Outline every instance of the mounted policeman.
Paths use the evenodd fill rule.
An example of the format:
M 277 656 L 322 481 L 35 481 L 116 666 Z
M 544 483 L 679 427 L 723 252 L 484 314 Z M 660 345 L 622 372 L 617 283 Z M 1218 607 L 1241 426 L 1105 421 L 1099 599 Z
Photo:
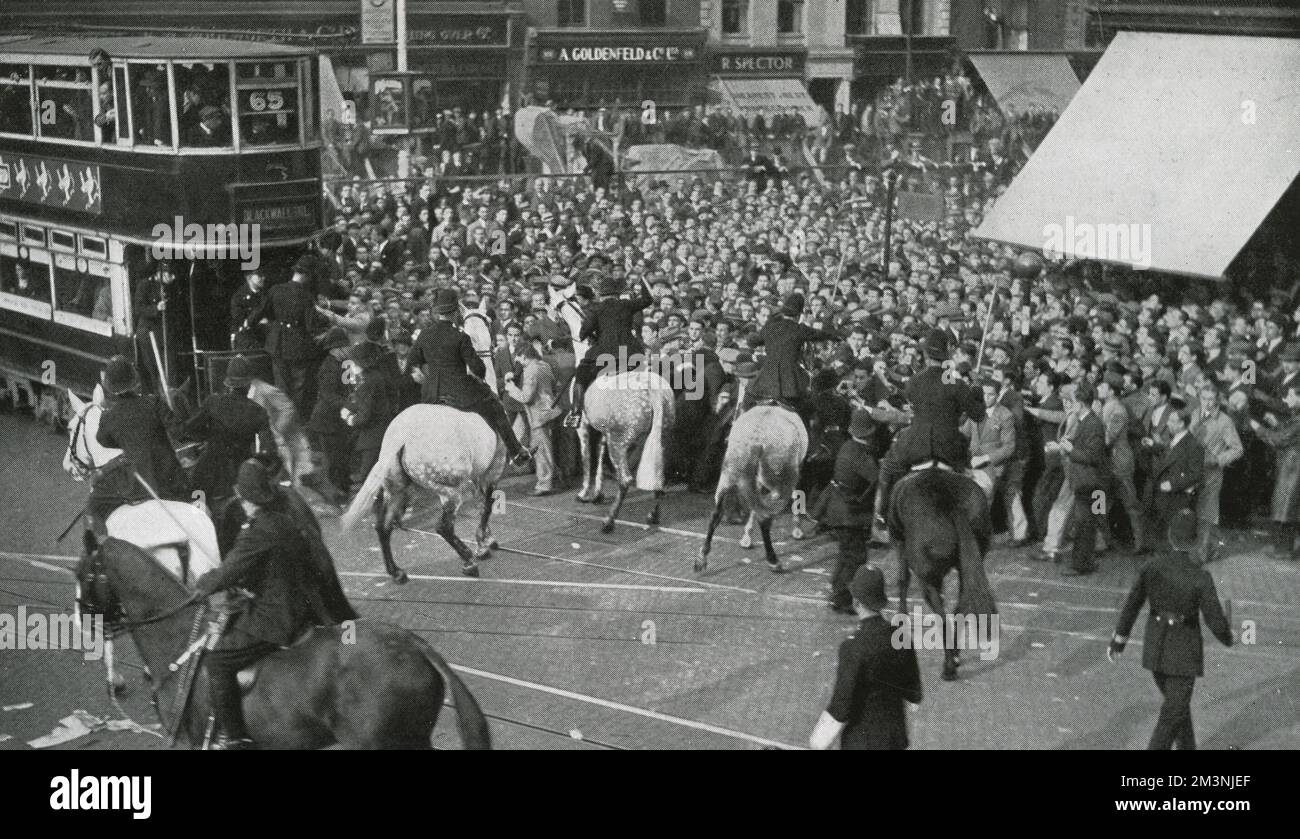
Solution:
M 632 299 L 624 299 L 620 296 L 625 290 L 623 279 L 592 271 L 588 274 L 597 281 L 599 300 L 584 317 L 578 340 L 591 342 L 589 348 L 575 370 L 572 409 L 563 422 L 566 427 L 577 428 L 581 422 L 584 394 L 599 373 L 616 374 L 634 369 L 644 357 L 645 349 L 639 335 L 637 315 L 654 302 L 649 287 L 644 278 Z

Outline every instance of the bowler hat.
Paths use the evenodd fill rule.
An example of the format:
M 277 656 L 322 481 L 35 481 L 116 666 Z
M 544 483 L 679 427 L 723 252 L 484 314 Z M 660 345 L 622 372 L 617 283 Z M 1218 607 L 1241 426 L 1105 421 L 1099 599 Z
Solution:
M 381 343 L 385 338 L 387 323 L 382 317 L 373 317 L 367 324 L 365 332 L 367 340 L 376 343 Z
M 232 359 L 228 365 L 224 381 L 226 386 L 233 390 L 243 389 L 249 387 L 251 380 L 251 374 L 249 362 L 244 356 L 240 355 Z
M 865 607 L 874 611 L 879 611 L 887 605 L 884 577 L 880 569 L 873 566 L 864 565 L 856 571 L 849 585 L 849 589 L 854 599 Z
M 350 354 L 354 363 L 363 370 L 369 369 L 375 366 L 382 358 L 382 351 L 378 344 L 368 342 L 364 342 L 355 346 Z
M 448 316 L 455 314 L 459 309 L 460 304 L 458 295 L 454 289 L 442 289 L 437 294 L 432 310 L 435 315 Z
M 751 379 L 757 377 L 759 370 L 759 365 L 751 360 L 737 362 L 734 366 L 734 373 L 738 378 Z
M 140 380 L 134 364 L 124 356 L 119 355 L 111 357 L 103 373 L 103 383 L 104 389 L 108 395 L 114 396 L 135 390 L 140 384 Z
M 782 304 L 782 313 L 787 316 L 792 317 L 798 317 L 803 313 L 805 301 L 804 297 L 801 293 L 794 292 L 786 296 Z
M 866 439 L 873 433 L 875 425 L 870 412 L 864 409 L 858 409 L 853 412 L 850 424 L 849 432 L 851 437 L 862 439 Z
M 324 335 L 321 339 L 322 348 L 327 351 L 339 348 L 347 347 L 350 343 L 347 333 L 342 327 L 331 327 Z
M 254 504 L 263 505 L 270 503 L 275 497 L 275 489 L 272 484 L 271 477 L 266 467 L 259 461 L 251 458 L 242 462 L 239 468 L 235 485 L 236 492 L 241 499 Z
M 1171 520 L 1168 531 L 1169 542 L 1174 551 L 1189 552 L 1196 546 L 1198 532 L 1198 522 L 1194 511 L 1190 509 L 1181 509 Z

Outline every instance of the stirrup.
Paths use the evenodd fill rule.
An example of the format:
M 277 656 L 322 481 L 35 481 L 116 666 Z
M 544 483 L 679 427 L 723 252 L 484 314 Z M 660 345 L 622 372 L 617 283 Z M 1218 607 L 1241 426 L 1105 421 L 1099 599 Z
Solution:
M 581 424 L 582 415 L 578 412 L 571 412 L 565 416 L 563 423 L 563 427 L 570 428 L 578 428 Z

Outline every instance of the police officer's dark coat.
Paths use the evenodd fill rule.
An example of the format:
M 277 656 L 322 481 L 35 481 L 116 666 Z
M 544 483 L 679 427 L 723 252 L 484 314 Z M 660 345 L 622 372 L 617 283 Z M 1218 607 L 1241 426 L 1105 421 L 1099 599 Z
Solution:
M 891 642 L 894 627 L 882 617 L 877 615 L 861 622 L 858 631 L 840 645 L 836 682 L 832 698 L 827 710 L 832 718 L 845 724 L 841 737 L 841 748 L 845 750 L 899 750 L 908 747 L 905 701 L 919 703 L 922 698 L 922 687 L 915 650 L 911 648 L 897 649 Z
M 986 417 L 986 409 L 980 392 L 958 380 L 947 383 L 943 382 L 944 370 L 937 366 L 930 366 L 910 378 L 905 389 L 905 398 L 911 407 L 914 417 L 907 434 L 899 436 L 896 445 L 902 448 L 893 454 L 900 464 L 911 465 L 936 458 L 955 466 L 964 466 L 969 464 L 969 440 L 959 432 L 962 414 L 978 423 Z
M 265 319 L 269 320 L 265 348 L 271 356 L 290 362 L 308 361 L 316 356 L 317 348 L 313 338 L 318 326 L 312 293 L 306 284 L 289 281 L 271 287 L 266 293 L 266 297 L 250 317 L 255 323 Z
M 836 457 L 832 482 L 822 495 L 817 509 L 813 511 L 812 517 L 824 528 L 870 528 L 872 524 L 875 489 L 878 481 L 878 464 L 869 446 L 850 438 L 840 448 Z
M 168 294 L 161 279 L 155 276 L 151 276 L 141 279 L 132 294 L 132 313 L 134 329 L 137 335 L 154 332 L 161 334 L 162 324 L 165 313 L 158 310 L 157 306 Z
M 274 448 L 267 412 L 242 393 L 213 394 L 203 402 L 198 412 L 184 424 L 184 433 L 187 438 L 207 443 L 191 474 L 193 487 L 204 492 L 209 499 L 231 496 L 240 464 L 255 453 L 255 447 L 260 444 L 261 450 L 270 451 Z
M 179 425 L 168 407 L 152 395 L 127 394 L 110 399 L 102 416 L 96 438 L 101 445 L 123 450 L 123 466 L 132 466 L 159 496 L 166 499 L 190 501 L 185 476 L 168 435 L 169 427 L 179 432 Z M 132 476 L 129 481 L 122 480 L 121 495 L 130 502 L 150 499 L 151 495 Z
M 264 507 L 239 533 L 232 548 L 219 567 L 198 579 L 197 588 L 204 596 L 229 588 L 240 587 L 253 593 L 253 598 L 238 598 L 235 616 L 222 641 L 225 646 L 242 640 L 259 640 L 286 647 L 311 625 L 314 616 L 309 595 L 310 580 L 308 570 L 310 547 L 290 516 Z
M 1143 667 L 1156 673 L 1175 676 L 1203 676 L 1203 645 L 1200 621 L 1202 617 L 1212 634 L 1224 645 L 1232 646 L 1231 628 L 1221 606 L 1212 577 L 1184 554 L 1170 552 L 1152 559 L 1143 565 L 1121 611 L 1115 634 L 1128 638 L 1143 604 L 1150 604 L 1143 645 Z
M 589 349 L 583 361 L 594 361 L 603 353 L 617 359 L 620 347 L 625 347 L 628 355 L 645 352 L 638 330 L 637 318 L 641 311 L 653 303 L 653 299 L 643 285 L 632 299 L 608 298 L 598 301 L 586 315 L 579 333 L 579 341 L 590 341 Z
M 781 400 L 800 401 L 808 392 L 810 381 L 809 374 L 801 366 L 803 346 L 809 341 L 839 340 L 836 335 L 806 326 L 781 315 L 773 315 L 758 335 L 757 342 L 765 351 L 764 359 L 755 383 L 756 392 L 760 395 Z
M 308 429 L 316 433 L 329 435 L 345 433 L 348 429 L 341 417 L 341 410 L 346 406 L 350 393 L 350 387 L 344 380 L 342 362 L 331 353 L 323 359 L 317 370 L 317 399 L 308 423 Z
M 468 335 L 449 322 L 439 320 L 422 329 L 408 357 L 408 363 L 412 366 L 423 367 L 425 378 L 422 388 L 422 401 L 431 404 L 442 403 L 461 410 L 471 410 L 486 399 L 495 399 L 495 395 L 483 379 L 486 373 L 486 365 L 478 356 Z

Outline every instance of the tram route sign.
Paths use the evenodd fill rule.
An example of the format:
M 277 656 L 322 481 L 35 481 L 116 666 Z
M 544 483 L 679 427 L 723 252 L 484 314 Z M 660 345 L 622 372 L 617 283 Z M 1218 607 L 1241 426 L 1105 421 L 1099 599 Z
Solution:
M 0 154 L 0 199 L 98 215 L 102 212 L 102 199 L 100 169 L 99 165 L 31 155 Z
M 240 202 L 237 206 L 237 223 L 244 225 L 258 224 L 263 236 L 299 232 L 314 232 L 319 224 L 320 211 L 319 200 L 313 197 L 293 200 L 282 199 Z

